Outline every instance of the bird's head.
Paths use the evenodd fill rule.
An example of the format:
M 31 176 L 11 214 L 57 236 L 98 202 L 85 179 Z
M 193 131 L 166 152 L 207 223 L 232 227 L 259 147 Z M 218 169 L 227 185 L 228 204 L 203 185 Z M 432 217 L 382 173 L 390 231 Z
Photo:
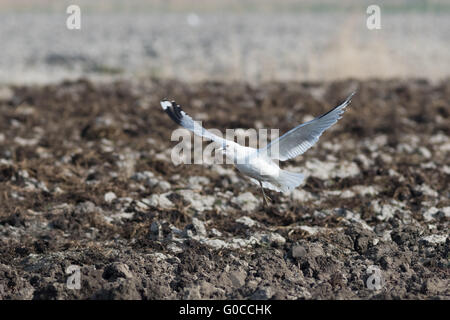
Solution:
M 225 142 L 217 149 L 215 150 L 222 152 L 228 158 L 233 159 L 235 154 L 235 150 L 234 146 L 230 143 L 226 142 L 225 144 Z

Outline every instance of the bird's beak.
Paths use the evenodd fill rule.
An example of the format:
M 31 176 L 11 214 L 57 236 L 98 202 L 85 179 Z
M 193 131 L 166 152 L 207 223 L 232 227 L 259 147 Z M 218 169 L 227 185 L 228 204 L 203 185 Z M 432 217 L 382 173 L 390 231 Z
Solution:
M 222 153 L 225 149 L 225 145 L 223 145 L 219 147 L 215 150 L 217 151 L 221 151 Z

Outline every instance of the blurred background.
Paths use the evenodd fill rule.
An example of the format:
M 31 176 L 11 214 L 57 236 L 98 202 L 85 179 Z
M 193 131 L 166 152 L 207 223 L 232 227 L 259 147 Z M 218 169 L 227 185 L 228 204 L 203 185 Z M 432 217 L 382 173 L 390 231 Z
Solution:
M 0 299 L 412 299 L 449 299 L 448 259 L 450 210 L 450 1 L 270 0 L 108 0 L 0 0 Z M 230 165 L 175 165 L 172 160 L 174 130 L 179 128 L 159 106 L 160 98 L 176 99 L 193 118 L 224 133 L 231 128 L 279 129 L 281 133 L 330 110 L 353 92 L 357 92 L 342 119 L 322 136 L 319 142 L 305 154 L 283 163 L 281 168 L 306 175 L 303 185 L 287 194 L 267 190 L 273 205 L 264 207 L 259 187 L 243 177 Z M 367 279 L 370 266 L 381 266 L 385 281 L 382 290 L 370 290 Z M 69 5 L 81 7 L 81 30 L 69 30 L 66 25 Z M 381 30 L 367 29 L 368 6 L 377 4 L 381 10 Z M 68 267 L 81 267 L 81 290 L 67 288 Z
M 250 82 L 296 80 L 304 81 L 333 80 L 348 78 L 425 78 L 431 80 L 441 80 L 449 75 L 450 67 L 450 2 L 442 0 L 416 0 L 374 1 L 346 0 L 342 1 L 320 0 L 295 1 L 291 0 L 272 1 L 266 0 L 156 0 L 100 1 L 0 0 L 0 36 L 1 42 L 0 83 L 45 83 L 82 77 L 94 78 L 141 77 L 174 78 L 186 81 L 218 80 L 225 81 L 241 80 Z M 381 30 L 370 30 L 366 27 L 367 7 L 373 3 L 381 7 Z M 66 26 L 67 6 L 75 4 L 81 8 L 81 30 L 68 30 Z

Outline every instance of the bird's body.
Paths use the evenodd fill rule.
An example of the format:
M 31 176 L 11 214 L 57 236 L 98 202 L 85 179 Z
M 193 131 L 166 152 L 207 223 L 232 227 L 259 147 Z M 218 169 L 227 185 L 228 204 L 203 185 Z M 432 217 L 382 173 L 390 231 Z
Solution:
M 235 167 L 243 174 L 249 177 L 252 182 L 259 185 L 261 183 L 264 188 L 280 192 L 284 192 L 289 191 L 301 184 L 303 180 L 303 174 L 289 172 L 280 168 L 277 163 L 270 158 L 264 153 L 258 152 L 258 149 L 254 149 L 249 152 L 248 150 L 240 150 L 238 146 L 236 152 L 238 154 L 243 154 L 248 153 L 242 157 L 236 157 Z
M 245 175 L 258 180 L 265 181 L 271 181 L 276 178 L 279 174 L 281 169 L 272 160 L 262 156 L 258 156 L 257 152 L 255 152 L 245 159 L 245 162 L 237 163 L 235 165 L 238 170 Z
M 208 131 L 195 122 L 174 101 L 170 102 L 166 100 L 161 101 L 161 106 L 166 112 L 175 122 L 198 135 L 215 142 L 222 146 L 220 150 L 224 152 L 227 159 L 231 161 L 241 173 L 249 177 L 252 182 L 261 186 L 264 198 L 267 204 L 264 188 L 280 192 L 287 192 L 293 190 L 303 182 L 304 178 L 303 174 L 291 172 L 281 169 L 274 160 L 284 161 L 295 157 L 303 153 L 315 144 L 323 132 L 335 123 L 341 116 L 345 108 L 350 102 L 352 95 L 351 94 L 345 102 L 321 116 L 294 128 L 279 138 L 273 141 L 265 147 L 260 149 L 252 148 L 240 145 L 233 141 L 224 139 Z

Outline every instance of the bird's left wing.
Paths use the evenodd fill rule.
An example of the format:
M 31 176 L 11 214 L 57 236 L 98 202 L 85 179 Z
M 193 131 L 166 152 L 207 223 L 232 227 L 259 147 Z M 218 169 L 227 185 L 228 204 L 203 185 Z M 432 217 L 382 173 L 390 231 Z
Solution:
M 265 153 L 272 159 L 277 159 L 284 161 L 295 157 L 305 152 L 317 142 L 322 133 L 338 121 L 353 97 L 354 93 L 352 93 L 342 104 L 334 108 L 321 116 L 300 125 L 292 129 L 276 140 L 272 142 L 265 147 L 258 150 L 258 153 Z
M 169 115 L 172 120 L 183 127 L 191 131 L 195 134 L 209 140 L 211 140 L 221 145 L 231 142 L 224 139 L 214 134 L 202 127 L 199 123 L 195 121 L 188 115 L 184 112 L 180 106 L 174 101 L 164 100 L 160 102 L 161 106 L 165 112 Z

